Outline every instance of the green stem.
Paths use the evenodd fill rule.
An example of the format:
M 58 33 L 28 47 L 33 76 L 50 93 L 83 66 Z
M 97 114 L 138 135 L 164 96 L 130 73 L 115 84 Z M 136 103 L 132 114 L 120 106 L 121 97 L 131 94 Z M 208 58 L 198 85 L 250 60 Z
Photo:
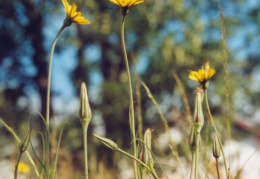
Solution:
M 13 136 L 20 145 L 21 141 L 17 135 L 11 127 L 9 126 L 0 118 L 0 121 L 4 126 Z M 32 165 L 35 172 L 37 176 L 38 177 L 39 177 L 39 173 L 35 164 L 33 160 L 28 151 L 25 151 L 25 153 L 27 156 L 31 164 Z
M 118 147 L 117 151 L 120 152 L 125 155 L 133 159 L 133 160 L 138 162 L 139 163 L 149 171 L 154 177 L 154 178 L 159 179 L 159 178 L 156 173 L 152 170 L 144 163 L 140 160 L 132 155 L 126 152 L 119 148 Z
M 46 111 L 46 124 L 47 122 L 46 129 L 46 162 L 47 174 L 47 178 L 49 178 L 49 159 L 50 155 L 49 154 L 49 128 L 50 110 L 50 98 L 51 80 L 51 76 L 52 60 L 55 47 L 57 40 L 59 36 L 63 30 L 66 26 L 65 27 L 64 23 L 58 32 L 53 42 L 49 59 L 48 75 L 47 88 L 47 94 Z
M 219 166 L 219 161 L 217 157 L 216 159 L 216 167 L 218 178 L 219 179 L 220 179 Z
M 195 179 L 198 179 L 198 168 L 199 154 L 199 148 L 200 134 L 199 132 L 196 132 L 196 142 L 195 157 Z
M 53 42 L 50 55 L 49 59 L 48 76 L 47 92 L 47 96 L 46 113 L 46 121 L 49 128 L 50 109 L 50 95 L 51 81 L 51 77 L 52 61 L 53 55 L 56 44 L 57 41 L 59 36 L 63 30 L 66 26 L 65 27 L 64 23 L 58 32 Z
M 83 137 L 84 149 L 84 153 L 85 169 L 85 178 L 88 179 L 88 161 L 87 146 L 87 137 L 88 123 L 86 123 L 82 122 Z
M 221 140 L 219 136 L 218 132 L 214 123 L 214 121 L 212 117 L 208 102 L 207 91 L 207 89 L 205 89 L 205 96 L 206 106 L 208 113 L 210 121 L 210 122 L 212 125 L 214 132 L 215 132 L 220 145 L 220 149 L 223 156 L 224 163 L 226 175 L 227 178 L 229 178 L 229 174 L 227 166 L 226 159 L 222 144 Z
M 18 167 L 22 153 L 23 152 L 19 152 L 17 159 L 16 165 L 15 166 L 14 179 L 17 179 L 17 175 Z
M 137 157 L 136 146 L 135 126 L 134 112 L 133 101 L 133 94 L 132 89 L 131 78 L 129 66 L 128 61 L 126 50 L 124 35 L 124 22 L 125 16 L 123 15 L 122 14 L 121 32 L 122 48 L 124 56 L 125 63 L 127 72 L 129 88 L 130 107 L 130 127 L 132 139 L 132 143 L 133 149 L 134 157 Z M 139 178 L 138 177 L 137 164 L 135 160 L 134 161 L 134 169 L 135 179 Z
M 193 150 L 192 153 L 192 164 L 191 168 L 190 179 L 194 178 L 193 177 L 194 170 L 196 162 L 195 164 L 195 150 L 191 149 Z

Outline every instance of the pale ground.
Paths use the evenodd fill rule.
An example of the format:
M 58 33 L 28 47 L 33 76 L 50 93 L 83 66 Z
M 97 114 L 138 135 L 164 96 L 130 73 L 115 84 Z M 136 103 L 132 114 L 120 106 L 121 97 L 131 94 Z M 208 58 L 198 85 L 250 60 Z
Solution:
M 230 153 L 231 159 L 231 173 L 234 177 L 236 171 L 241 168 L 246 161 L 249 160 L 246 164 L 242 173 L 241 178 L 244 179 L 260 179 L 260 151 L 256 151 L 260 146 L 259 139 L 251 137 L 251 138 L 245 140 L 241 142 L 239 142 L 232 140 L 229 145 L 230 147 L 229 149 L 227 143 L 224 148 L 226 154 Z M 14 162 L 6 159 L 0 159 L 0 179 L 12 179 L 13 177 L 14 166 Z M 169 177 L 176 179 L 180 179 L 184 174 L 184 178 L 189 178 L 189 164 L 185 163 L 185 161 L 181 161 L 183 166 L 182 168 L 177 169 L 177 173 L 171 173 L 171 171 L 166 171 Z M 119 168 L 121 169 L 121 173 L 119 177 L 125 179 L 132 179 L 132 168 L 124 161 L 120 161 Z M 176 162 L 173 158 L 169 158 L 161 161 L 164 163 L 168 162 L 168 166 L 176 166 Z M 19 173 L 18 179 L 27 179 L 30 177 L 27 175 Z M 248 160 L 248 158 L 254 153 L 255 154 Z M 209 177 L 213 179 L 216 177 Z M 222 163 L 222 160 L 219 161 Z M 223 168 L 222 169 L 224 172 Z

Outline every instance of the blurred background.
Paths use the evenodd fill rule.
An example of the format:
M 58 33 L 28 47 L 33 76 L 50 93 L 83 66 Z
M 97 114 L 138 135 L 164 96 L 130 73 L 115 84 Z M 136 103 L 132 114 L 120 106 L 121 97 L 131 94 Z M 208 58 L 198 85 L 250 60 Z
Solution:
M 141 86 L 143 127 L 143 132 L 148 128 L 153 128 L 153 150 L 168 174 L 176 178 L 188 178 L 189 171 L 185 172 L 190 165 L 191 155 L 188 146 L 190 127 L 187 116 L 189 112 L 182 101 L 182 91 L 172 74 L 173 70 L 180 79 L 185 90 L 191 112 L 193 108 L 195 89 L 198 84 L 188 78 L 188 70 L 198 70 L 208 59 L 216 71 L 209 85 L 209 100 L 212 112 L 227 152 L 231 159 L 231 173 L 234 178 L 249 157 L 260 145 L 259 137 L 260 117 L 260 51 L 260 0 L 235 0 L 231 1 L 207 0 L 191 1 L 177 0 L 146 0 L 143 4 L 131 7 L 126 19 L 125 29 L 126 43 L 130 64 L 136 61 L 136 67 L 140 80 L 144 81 L 152 92 L 168 122 L 180 156 L 181 164 L 175 158 L 168 146 L 169 139 L 156 109 Z M 106 148 L 93 138 L 92 133 L 107 137 L 117 142 L 124 150 L 132 152 L 128 116 L 129 105 L 127 79 L 120 38 L 120 23 L 121 17 L 119 7 L 106 0 L 74 0 L 85 18 L 91 21 L 90 25 L 73 24 L 64 30 L 58 40 L 53 58 L 51 98 L 51 139 L 53 150 L 57 144 L 57 140 L 60 129 L 64 126 L 64 133 L 61 144 L 58 178 L 78 178 L 83 175 L 84 168 L 81 126 L 78 118 L 79 96 L 81 82 L 86 81 L 93 115 L 89 130 L 89 167 L 91 178 L 132 178 L 132 164 L 131 160 Z M 58 0 L 10 0 L 0 2 L 0 117 L 15 130 L 19 137 L 23 138 L 27 130 L 27 122 L 30 118 L 33 128 L 33 144 L 40 155 L 42 145 L 38 131 L 44 132 L 44 125 L 38 112 L 45 116 L 46 107 L 47 66 L 52 43 L 66 16 L 62 2 Z M 0 123 L 0 166 L 9 166 L 11 176 L 18 149 L 18 145 L 8 131 Z M 228 53 L 229 87 L 231 139 L 228 140 L 226 119 L 228 114 L 224 65 L 224 56 L 221 41 L 222 36 L 221 32 L 219 4 L 223 12 Z M 240 178 L 260 178 L 259 152 L 256 152 L 246 165 Z M 205 155 L 211 157 L 212 129 L 206 117 L 205 129 L 203 141 L 207 141 L 208 146 L 203 148 Z M 210 171 L 210 165 L 214 166 L 214 160 L 205 159 L 201 162 L 205 164 L 207 173 L 214 178 L 216 170 Z M 29 163 L 24 156 L 23 161 Z

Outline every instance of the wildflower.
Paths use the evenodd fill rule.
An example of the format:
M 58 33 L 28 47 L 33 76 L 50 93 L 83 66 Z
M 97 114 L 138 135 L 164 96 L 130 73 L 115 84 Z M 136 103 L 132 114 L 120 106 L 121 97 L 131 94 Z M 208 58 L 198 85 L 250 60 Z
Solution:
M 124 16 L 125 15 L 128 13 L 129 8 L 133 5 L 135 5 L 140 4 L 144 2 L 143 0 L 108 0 L 111 2 L 119 6 L 120 6 L 121 10 L 121 12 Z
M 74 3 L 71 5 L 69 4 L 67 0 L 62 0 L 63 4 L 65 8 L 66 9 L 64 9 L 67 14 L 67 16 L 65 20 L 64 19 L 64 24 L 65 26 L 69 26 L 74 22 L 80 24 L 90 24 L 90 21 L 84 18 L 81 14 L 82 13 L 76 10 L 77 8 L 76 4 Z
M 81 86 L 80 103 L 79 113 L 79 117 L 80 121 L 85 123 L 89 123 L 92 116 L 91 108 L 90 107 L 88 97 L 87 91 L 86 84 L 83 82 Z
M 26 173 L 30 172 L 31 169 L 30 166 L 24 163 L 20 162 L 18 166 L 18 171 L 22 173 Z
M 189 73 L 189 78 L 196 81 L 200 82 L 201 85 L 205 86 L 206 82 L 208 82 L 209 79 L 216 73 L 215 69 L 210 67 L 209 61 L 207 61 L 203 67 L 198 71 L 194 71 L 190 70 Z

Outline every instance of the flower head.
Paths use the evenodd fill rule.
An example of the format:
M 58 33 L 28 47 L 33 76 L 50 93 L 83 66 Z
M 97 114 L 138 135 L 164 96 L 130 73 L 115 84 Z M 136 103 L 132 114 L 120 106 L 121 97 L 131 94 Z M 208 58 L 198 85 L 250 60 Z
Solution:
M 143 0 L 110 0 L 110 2 L 111 2 L 121 7 L 121 8 L 124 7 L 128 7 L 129 9 L 130 6 L 140 4 L 144 2 Z
M 62 0 L 63 4 L 65 8 L 66 9 L 64 9 L 67 15 L 67 16 L 64 22 L 66 26 L 72 25 L 70 24 L 74 22 L 80 24 L 90 24 L 90 21 L 84 18 L 81 14 L 82 13 L 76 10 L 77 8 L 76 4 L 74 3 L 71 5 L 69 4 L 67 0 Z
M 204 84 L 216 73 L 215 69 L 210 67 L 209 62 L 208 60 L 203 67 L 198 71 L 191 71 L 190 69 L 189 74 L 189 78 L 196 81 L 201 82 L 199 83 Z
M 121 7 L 121 12 L 124 16 L 125 15 L 128 13 L 128 9 L 133 5 L 135 5 L 140 4 L 144 2 L 144 0 L 108 0 L 111 2 Z
M 24 163 L 20 162 L 18 166 L 18 171 L 22 173 L 26 173 L 30 172 L 31 169 L 30 166 Z

